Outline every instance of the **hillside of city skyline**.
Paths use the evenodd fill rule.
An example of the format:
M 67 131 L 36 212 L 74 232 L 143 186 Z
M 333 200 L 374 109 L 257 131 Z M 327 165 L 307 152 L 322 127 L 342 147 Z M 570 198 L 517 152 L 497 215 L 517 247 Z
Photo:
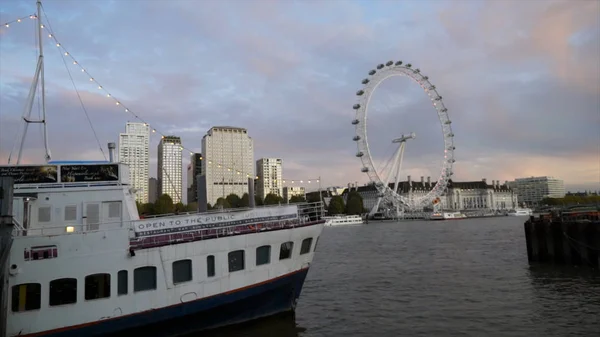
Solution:
M 551 176 L 564 180 L 567 191 L 600 190 L 600 100 L 600 23 L 596 14 L 600 9 L 598 1 L 521 2 L 517 4 L 458 2 L 381 3 L 344 2 L 331 6 L 299 2 L 207 2 L 207 11 L 197 12 L 187 2 L 120 2 L 112 4 L 55 1 L 47 10 L 49 17 L 69 17 L 52 23 L 59 41 L 103 87 L 111 92 L 110 98 L 84 73 L 71 70 L 91 123 L 87 119 L 64 65 L 51 40 L 47 40 L 45 61 L 49 142 L 53 160 L 102 160 L 107 153 L 106 142 L 117 142 L 127 121 L 139 121 L 112 100 L 114 96 L 159 132 L 150 134 L 149 177 L 157 177 L 157 150 L 161 134 L 180 136 L 186 151 L 182 154 L 184 170 L 189 162 L 189 152 L 201 152 L 202 138 L 213 125 L 231 125 L 246 128 L 254 141 L 254 158 L 282 158 L 284 179 L 293 180 L 322 179 L 322 186 L 345 186 L 349 183 L 368 184 L 352 140 L 355 96 L 363 80 L 377 64 L 391 60 L 408 61 L 428 75 L 445 99 L 455 136 L 454 181 L 506 180 L 534 176 Z M 438 176 L 443 153 L 439 121 L 421 88 L 403 77 L 382 84 L 374 95 L 368 130 L 369 141 L 378 164 L 388 160 L 391 139 L 407 132 L 416 132 L 417 138 L 408 144 L 402 177 Z M 21 114 L 35 65 L 32 25 L 14 24 L 1 28 L 0 162 L 6 163 L 21 124 Z M 37 125 L 30 126 L 23 163 L 43 163 L 43 144 Z M 2 23 L 32 12 L 33 3 L 4 3 L 0 17 Z M 222 27 L 214 19 L 229 13 L 236 24 Z M 180 19 L 157 28 L 156 24 L 165 14 Z M 149 44 L 146 34 L 159 34 Z M 431 23 L 421 18 L 433 16 L 439 19 Z M 495 29 L 508 23 L 513 29 Z M 268 38 L 255 32 L 272 32 Z M 183 185 L 187 187 L 187 176 L 183 174 Z M 74 27 L 99 27 L 80 30 Z M 91 11 L 98 15 L 81 15 Z

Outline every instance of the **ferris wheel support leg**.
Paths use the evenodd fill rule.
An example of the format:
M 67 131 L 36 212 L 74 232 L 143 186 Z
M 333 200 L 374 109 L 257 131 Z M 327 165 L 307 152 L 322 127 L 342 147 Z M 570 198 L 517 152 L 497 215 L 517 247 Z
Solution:
M 400 173 L 403 161 L 403 156 L 405 148 L 405 142 L 402 142 L 400 145 L 398 156 L 399 161 L 398 162 L 397 168 L 395 174 L 394 190 L 397 194 L 399 180 L 400 176 Z

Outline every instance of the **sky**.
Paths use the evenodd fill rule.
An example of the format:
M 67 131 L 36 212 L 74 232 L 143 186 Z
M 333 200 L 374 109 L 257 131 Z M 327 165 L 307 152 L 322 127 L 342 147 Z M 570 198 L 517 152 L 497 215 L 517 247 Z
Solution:
M 93 132 L 106 152 L 106 142 L 116 142 L 126 123 L 137 119 L 123 109 L 124 105 L 162 133 L 180 136 L 186 149 L 201 152 L 201 139 L 211 126 L 229 125 L 247 128 L 255 143 L 255 157 L 282 157 L 286 181 L 320 178 L 324 186 L 368 183 L 353 139 L 356 94 L 371 69 L 389 60 L 409 62 L 429 78 L 441 94 L 453 124 L 455 150 L 454 181 L 493 180 L 505 181 L 527 176 L 554 176 L 564 180 L 568 190 L 600 190 L 600 1 L 568 1 L 337 1 L 331 0 L 231 1 L 219 0 L 87 1 L 47 0 L 42 2 L 47 16 L 44 36 L 46 101 L 49 141 L 53 160 L 100 160 L 104 158 Z M 390 140 L 413 131 L 418 137 L 407 143 L 400 177 L 438 177 L 444 150 L 440 122 L 424 91 L 407 77 L 391 77 L 374 92 L 367 116 L 367 135 L 376 166 L 382 170 L 395 150 Z M 35 19 L 0 27 L 0 163 L 5 164 L 22 123 L 21 116 L 36 65 Z M 35 13 L 35 0 L 0 0 L 0 24 Z M 43 145 L 38 124 L 29 128 L 23 163 L 43 163 Z M 63 64 L 62 47 L 123 105 L 118 105 L 72 63 Z M 156 155 L 159 136 L 151 137 L 151 176 L 156 176 Z M 62 48 L 47 36 L 50 27 Z M 78 88 L 85 112 L 68 75 Z M 184 153 L 184 170 L 189 162 L 189 153 Z M 33 109 L 36 116 L 40 108 L 36 102 Z

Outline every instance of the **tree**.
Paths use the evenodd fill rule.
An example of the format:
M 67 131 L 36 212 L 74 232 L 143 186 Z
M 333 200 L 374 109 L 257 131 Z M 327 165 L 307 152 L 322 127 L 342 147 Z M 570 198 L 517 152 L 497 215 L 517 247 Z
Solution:
M 328 210 L 328 215 L 330 215 L 343 214 L 345 206 L 344 205 L 344 201 L 342 197 L 340 196 L 333 196 L 330 201 L 329 203 Z
M 223 209 L 230 208 L 231 208 L 231 206 L 227 200 L 221 197 L 219 198 L 218 198 L 214 206 L 214 208 L 217 208 L 222 207 Z
M 324 193 L 322 192 L 315 192 L 317 193 L 312 192 L 306 194 L 306 198 L 307 202 L 312 203 L 316 202 L 320 202 L 321 201 L 321 197 L 320 197 L 319 193 Z
M 265 196 L 264 204 L 267 205 L 275 205 L 280 203 L 284 200 L 281 197 L 275 194 L 271 193 L 270 193 Z
M 305 196 L 301 196 L 295 195 L 290 198 L 289 203 L 299 203 L 304 202 L 306 201 L 304 197 Z
M 256 206 L 260 206 L 264 205 L 264 202 L 263 201 L 259 196 L 255 195 L 255 204 Z
M 346 206 L 345 210 L 347 215 L 359 215 L 363 213 L 364 206 L 362 197 L 357 191 L 353 191 L 348 194 Z
M 248 193 L 244 193 L 240 201 L 240 207 L 249 207 L 249 197 Z
M 231 193 L 226 198 L 227 201 L 231 207 L 232 208 L 236 208 L 240 207 L 241 203 L 241 200 L 239 196 L 235 194 Z
M 138 214 L 141 215 L 147 216 L 150 215 L 156 215 L 155 206 L 153 203 L 147 203 L 143 204 L 139 203 L 136 203 L 138 211 Z
M 186 206 L 183 203 L 179 202 L 174 205 L 174 212 L 178 213 L 181 212 L 186 212 L 187 210 Z
M 154 208 L 155 214 L 166 214 L 173 213 L 174 211 L 174 207 L 172 199 L 168 194 L 163 194 L 158 197 L 158 198 L 154 205 Z
M 192 202 L 186 205 L 186 211 L 189 212 L 197 212 L 198 210 L 198 203 L 196 202 Z

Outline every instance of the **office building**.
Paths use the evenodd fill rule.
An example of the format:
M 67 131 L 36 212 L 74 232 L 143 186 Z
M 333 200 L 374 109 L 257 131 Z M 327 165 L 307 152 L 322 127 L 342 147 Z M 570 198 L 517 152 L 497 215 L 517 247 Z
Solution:
M 283 187 L 283 197 L 284 201 L 288 202 L 292 197 L 297 196 L 304 198 L 305 198 L 305 188 L 301 186 L 285 186 L 287 187 Z
M 187 167 L 187 203 L 189 204 L 198 201 L 197 188 L 197 175 L 200 175 L 202 171 L 202 155 L 199 153 L 192 153 L 190 159 L 190 163 Z
M 553 177 L 545 176 L 538 177 L 518 178 L 509 184 L 516 191 L 520 203 L 524 203 L 527 207 L 539 205 L 541 200 L 545 198 L 561 198 L 565 196 L 565 189 L 563 180 L 557 179 Z
M 282 160 L 277 158 L 261 158 L 256 163 L 256 171 L 257 181 L 255 194 L 264 201 L 267 194 L 274 194 L 281 197 L 283 196 L 282 166 Z
M 158 163 L 157 167 L 158 183 L 158 195 L 167 194 L 172 198 L 174 204 L 182 202 L 183 183 L 182 178 L 182 149 L 180 137 L 174 136 L 164 136 L 160 141 L 158 147 Z
M 136 190 L 136 201 L 142 203 L 147 203 L 149 190 L 148 184 L 149 174 L 149 162 L 150 156 L 149 151 L 150 133 L 150 129 L 147 124 L 141 123 L 127 122 L 126 125 L 125 133 L 120 133 L 119 138 L 119 162 L 127 164 L 129 167 L 131 183 Z
M 248 178 L 254 177 L 254 151 L 252 138 L 248 136 L 247 130 L 243 128 L 227 126 L 215 126 L 209 130 L 202 140 L 202 152 L 204 156 L 204 160 L 202 160 L 202 173 L 206 178 L 206 184 L 207 202 L 212 205 L 216 204 L 217 199 L 233 193 L 241 197 L 248 192 Z

